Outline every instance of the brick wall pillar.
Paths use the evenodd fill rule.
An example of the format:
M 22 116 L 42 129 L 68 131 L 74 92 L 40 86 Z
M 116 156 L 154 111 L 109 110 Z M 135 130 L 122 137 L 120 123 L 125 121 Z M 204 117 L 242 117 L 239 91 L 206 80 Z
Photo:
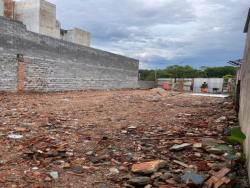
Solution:
M 25 66 L 24 62 L 18 61 L 18 65 L 17 78 L 17 88 L 18 92 L 23 92 L 25 88 Z

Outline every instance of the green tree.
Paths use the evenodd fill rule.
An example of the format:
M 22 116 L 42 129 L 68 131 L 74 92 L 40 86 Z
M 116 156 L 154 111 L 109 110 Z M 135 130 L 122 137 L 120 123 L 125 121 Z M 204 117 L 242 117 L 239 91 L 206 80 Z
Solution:
M 172 65 L 173 66 L 169 66 L 164 69 L 162 69 L 156 70 L 157 74 L 157 78 L 222 78 L 227 75 L 231 75 L 233 77 L 236 75 L 237 69 L 236 67 L 227 66 L 221 67 L 206 67 L 204 66 L 199 69 L 196 69 L 190 66 L 186 66 Z M 155 70 L 140 70 L 140 76 L 141 80 L 155 80 Z
M 237 68 L 230 66 L 225 66 L 223 67 L 208 67 L 204 69 L 204 71 L 207 77 L 210 78 L 223 78 L 223 76 L 228 75 L 234 75 L 232 76 L 236 75 L 237 69 Z

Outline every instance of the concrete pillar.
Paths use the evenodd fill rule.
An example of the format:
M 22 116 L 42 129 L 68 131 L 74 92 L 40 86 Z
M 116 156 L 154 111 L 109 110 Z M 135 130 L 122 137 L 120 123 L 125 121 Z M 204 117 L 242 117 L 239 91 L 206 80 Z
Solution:
M 9 18 L 14 19 L 14 12 L 15 2 L 12 0 L 4 0 L 4 16 Z
M 21 62 L 18 58 L 17 63 L 18 63 L 17 78 L 17 91 L 19 92 L 23 92 L 25 89 L 25 64 L 21 59 Z

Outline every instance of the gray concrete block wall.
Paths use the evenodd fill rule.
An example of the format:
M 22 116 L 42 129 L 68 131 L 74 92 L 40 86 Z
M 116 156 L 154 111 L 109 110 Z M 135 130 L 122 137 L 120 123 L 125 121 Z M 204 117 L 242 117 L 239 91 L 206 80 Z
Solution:
M 29 57 L 30 58 L 25 58 L 25 70 L 26 80 L 25 84 L 26 90 L 33 91 L 38 91 L 42 90 L 51 91 L 71 90 L 88 89 L 97 89 L 120 88 L 135 88 L 137 81 L 134 77 L 133 72 L 121 69 L 114 69 L 110 67 L 100 66 L 93 65 L 89 64 L 80 63 L 76 61 L 66 60 L 41 59 Z
M 2 51 L 4 50 L 0 49 L 0 91 L 10 91 L 12 92 L 17 91 L 17 69 L 16 56 L 11 55 L 4 52 Z
M 138 72 L 138 68 L 139 64 L 137 60 L 99 50 L 74 44 L 69 42 L 64 41 L 27 31 L 24 25 L 19 22 L 0 17 L 0 48 L 4 49 L 15 58 L 17 54 L 24 54 L 25 74 L 25 90 L 30 91 L 66 91 L 71 90 L 94 89 L 137 88 Z M 4 66 L 2 60 L 0 63 Z
M 249 116 L 250 110 L 250 102 L 249 98 L 250 90 L 250 24 L 249 27 L 246 42 L 244 55 L 243 59 L 243 63 L 241 69 L 241 75 L 240 77 L 241 81 L 240 100 L 240 106 L 239 119 L 242 130 L 245 134 L 246 135 L 246 139 L 244 145 L 244 150 L 246 155 L 249 178 L 250 180 L 250 114 Z
M 138 88 L 141 89 L 150 89 L 155 88 L 157 84 L 156 83 L 155 81 L 138 81 Z

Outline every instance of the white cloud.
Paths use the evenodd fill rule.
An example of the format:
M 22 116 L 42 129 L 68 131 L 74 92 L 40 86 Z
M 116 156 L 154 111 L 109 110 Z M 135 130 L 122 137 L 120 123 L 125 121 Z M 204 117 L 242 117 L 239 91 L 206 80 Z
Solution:
M 162 66 L 173 63 L 185 62 L 189 64 L 200 62 L 199 66 L 205 65 L 213 65 L 222 64 L 232 58 L 240 58 L 242 54 L 242 49 L 244 46 L 244 36 L 242 32 L 249 5 L 249 0 L 164 0 L 83 0 L 76 0 L 72 1 L 64 0 L 50 0 L 58 6 L 58 16 L 65 28 L 79 26 L 92 32 L 93 42 L 94 47 L 96 47 L 140 59 L 142 67 L 153 67 Z

